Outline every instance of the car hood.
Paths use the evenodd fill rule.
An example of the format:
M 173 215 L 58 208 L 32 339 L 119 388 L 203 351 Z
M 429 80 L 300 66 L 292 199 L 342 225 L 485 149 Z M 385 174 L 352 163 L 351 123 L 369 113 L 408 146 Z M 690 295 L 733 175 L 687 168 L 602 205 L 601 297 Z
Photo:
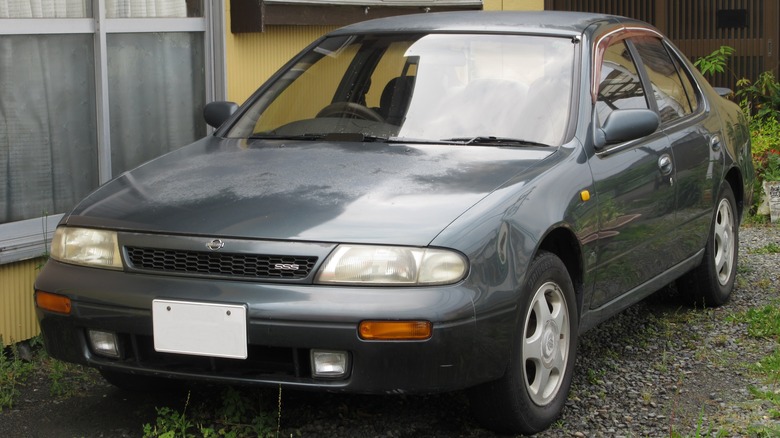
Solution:
M 343 142 L 243 140 L 209 137 L 186 147 L 177 150 L 122 175 L 98 189 L 80 203 L 66 219 L 67 224 L 142 232 L 258 239 L 288 239 L 326 242 L 385 243 L 425 246 L 460 215 L 497 188 L 551 154 L 556 149 Z

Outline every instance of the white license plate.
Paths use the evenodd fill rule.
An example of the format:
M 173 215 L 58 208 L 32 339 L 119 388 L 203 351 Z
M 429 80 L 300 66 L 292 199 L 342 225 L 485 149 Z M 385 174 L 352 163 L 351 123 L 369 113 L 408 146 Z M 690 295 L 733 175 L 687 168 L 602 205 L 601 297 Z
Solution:
M 154 346 L 156 351 L 162 352 L 243 359 L 247 359 L 247 322 L 245 306 L 164 300 L 153 300 L 152 314 L 153 318 Z

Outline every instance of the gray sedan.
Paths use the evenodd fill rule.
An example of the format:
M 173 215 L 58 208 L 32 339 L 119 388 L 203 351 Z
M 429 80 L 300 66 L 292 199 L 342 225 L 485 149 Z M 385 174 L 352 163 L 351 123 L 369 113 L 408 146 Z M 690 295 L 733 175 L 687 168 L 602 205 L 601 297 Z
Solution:
M 205 108 L 205 121 L 218 128 L 213 135 L 133 169 L 96 190 L 64 217 L 53 238 L 51 256 L 36 283 L 36 306 L 47 350 L 55 358 L 95 367 L 114 385 L 137 388 L 170 379 L 273 385 L 315 390 L 396 394 L 469 389 L 473 413 L 485 426 L 500 432 L 533 433 L 548 427 L 563 409 L 573 374 L 578 335 L 671 282 L 690 302 L 714 306 L 726 303 L 735 283 L 740 217 L 752 198 L 753 175 L 748 128 L 738 107 L 719 95 L 668 40 L 648 24 L 620 17 L 557 12 L 509 13 L 468 12 L 416 15 L 368 21 L 324 35 L 281 69 L 242 106 L 214 101 Z

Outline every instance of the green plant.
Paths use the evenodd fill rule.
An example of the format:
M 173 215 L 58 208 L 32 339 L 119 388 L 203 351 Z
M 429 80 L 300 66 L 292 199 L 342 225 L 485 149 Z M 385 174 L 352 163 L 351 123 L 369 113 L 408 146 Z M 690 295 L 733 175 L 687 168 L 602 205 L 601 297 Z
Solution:
M 95 375 L 94 370 L 86 368 L 80 365 L 65 362 L 46 357 L 40 364 L 47 374 L 49 379 L 50 389 L 50 394 L 55 397 L 66 398 L 78 394 L 84 386 L 88 385 L 91 380 Z
M 180 413 L 168 407 L 156 408 L 157 416 L 154 427 L 147 422 L 143 427 L 143 438 L 150 438 L 157 437 L 162 438 L 173 438 L 177 437 L 186 438 L 197 436 L 191 430 L 195 428 L 194 423 L 186 417 L 186 412 L 190 399 L 189 391 L 183 411 Z
M 735 53 L 735 49 L 729 46 L 722 46 L 709 54 L 709 55 L 695 59 L 694 66 L 698 68 L 703 75 L 713 75 L 717 73 L 723 73 L 726 67 L 728 58 Z
M 14 400 L 19 394 L 18 387 L 24 383 L 34 369 L 34 364 L 20 359 L 15 344 L 7 348 L 4 345 L 2 339 L 0 339 L 0 413 L 5 408 L 12 408 Z
M 190 407 L 190 393 L 182 413 L 168 407 L 156 408 L 157 416 L 154 424 L 143 424 L 144 437 L 202 437 L 206 438 L 217 437 L 270 437 L 279 435 L 281 416 L 281 388 L 280 386 L 276 405 L 278 412 L 274 416 L 271 406 L 263 403 L 259 396 L 263 392 L 226 387 L 218 399 L 210 398 L 202 403 L 195 403 Z
M 770 243 L 762 247 L 749 251 L 749 253 L 754 254 L 780 254 L 780 244 L 774 242 L 770 242 Z
M 775 302 L 759 308 L 752 308 L 731 317 L 731 320 L 747 324 L 748 333 L 751 337 L 758 338 L 763 338 L 776 339 L 780 338 L 780 303 Z
M 751 214 L 747 216 L 747 223 L 758 224 L 765 224 L 768 220 L 767 216 L 755 215 L 757 209 L 762 200 L 764 181 L 775 181 L 780 180 L 780 151 L 777 146 L 780 142 L 780 107 L 770 108 L 763 106 L 760 114 L 754 116 L 750 114 L 752 105 L 747 97 L 743 96 L 741 105 L 746 115 L 749 119 L 752 155 L 756 176 L 754 183 L 753 191 L 756 195 L 750 209 Z M 745 94 L 743 89 L 737 94 Z M 780 84 L 775 83 L 779 88 Z
M 780 84 L 775 77 L 773 71 L 765 71 L 753 82 L 746 78 L 739 79 L 736 84 L 738 88 L 736 95 L 740 100 L 742 108 L 750 116 L 760 119 L 772 118 L 776 119 L 780 118 Z
M 780 150 L 776 149 L 772 149 L 763 153 L 755 160 L 757 177 L 763 181 L 780 181 Z

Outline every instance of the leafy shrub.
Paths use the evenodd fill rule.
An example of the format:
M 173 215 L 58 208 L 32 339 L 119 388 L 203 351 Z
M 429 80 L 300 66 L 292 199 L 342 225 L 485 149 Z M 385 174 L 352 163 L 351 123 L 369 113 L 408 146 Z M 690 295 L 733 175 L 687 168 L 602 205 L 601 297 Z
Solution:
M 780 149 L 770 149 L 758 155 L 754 155 L 754 160 L 756 168 L 757 177 L 762 181 L 780 181 Z
M 770 118 L 778 120 L 780 117 L 780 84 L 775 77 L 773 71 L 765 71 L 753 82 L 746 78 L 741 79 L 737 81 L 738 90 L 735 95 L 741 99 L 741 105 L 748 115 L 763 121 Z
M 729 46 L 722 46 L 710 54 L 703 57 L 699 58 L 694 62 L 694 66 L 698 68 L 703 75 L 712 75 L 724 72 L 726 67 L 728 58 L 735 53 L 735 49 Z

